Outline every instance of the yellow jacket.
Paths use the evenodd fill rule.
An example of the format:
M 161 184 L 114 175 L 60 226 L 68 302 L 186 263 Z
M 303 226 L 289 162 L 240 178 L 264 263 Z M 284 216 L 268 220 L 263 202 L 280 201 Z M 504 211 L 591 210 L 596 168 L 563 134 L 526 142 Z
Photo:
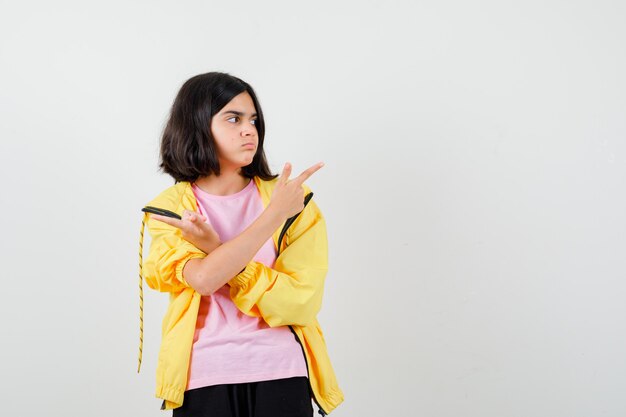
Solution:
M 229 281 L 231 299 L 244 314 L 254 317 L 260 317 L 272 327 L 289 326 L 301 345 L 307 365 L 309 382 L 315 400 L 322 413 L 328 414 L 345 399 L 339 387 L 328 355 L 324 337 L 316 316 L 322 305 L 323 288 L 328 266 L 328 251 L 325 219 L 314 201 L 310 200 L 290 224 L 288 219 L 272 236 L 278 255 L 273 269 L 257 261 L 250 261 L 243 271 Z M 151 218 L 148 213 L 144 213 L 141 232 L 140 251 L 140 296 L 141 332 L 138 373 L 140 368 L 143 337 L 143 299 L 142 276 L 151 289 L 169 293 L 169 305 L 162 322 L 162 338 L 156 372 L 156 397 L 164 400 L 161 409 L 167 410 L 180 407 L 183 402 L 193 338 L 201 296 L 185 280 L 181 271 L 189 259 L 206 257 L 205 253 L 183 238 L 180 229 Z M 147 205 L 171 211 L 181 215 L 184 209 L 198 211 L 196 199 L 189 182 L 182 181 L 166 189 Z M 266 181 L 255 175 L 254 180 L 260 192 L 264 208 L 268 205 L 277 179 Z M 147 258 L 142 262 L 143 229 L 146 223 L 152 239 Z M 306 196 L 311 192 L 307 184 L 302 184 Z M 281 232 L 284 226 L 289 227 L 281 240 Z

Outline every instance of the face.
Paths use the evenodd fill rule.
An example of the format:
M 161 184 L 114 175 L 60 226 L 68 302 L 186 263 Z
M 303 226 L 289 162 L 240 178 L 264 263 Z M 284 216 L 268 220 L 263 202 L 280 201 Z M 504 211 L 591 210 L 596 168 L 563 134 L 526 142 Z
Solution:
M 256 126 L 257 120 L 256 110 L 251 97 L 248 92 L 243 92 L 235 97 L 216 114 L 212 117 L 211 124 L 211 131 L 216 143 L 219 161 L 221 169 L 237 169 L 250 164 L 257 150 L 258 142 L 258 135 Z

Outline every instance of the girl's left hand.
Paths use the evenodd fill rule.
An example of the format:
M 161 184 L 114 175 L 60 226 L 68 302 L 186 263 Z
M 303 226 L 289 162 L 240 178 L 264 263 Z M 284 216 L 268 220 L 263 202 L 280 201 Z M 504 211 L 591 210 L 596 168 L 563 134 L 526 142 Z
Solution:
M 191 243 L 199 249 L 208 254 L 216 248 L 221 245 L 219 236 L 206 220 L 205 216 L 190 210 L 184 210 L 181 220 L 152 213 L 149 215 L 156 220 L 158 220 L 180 229 L 182 233 L 183 238 Z

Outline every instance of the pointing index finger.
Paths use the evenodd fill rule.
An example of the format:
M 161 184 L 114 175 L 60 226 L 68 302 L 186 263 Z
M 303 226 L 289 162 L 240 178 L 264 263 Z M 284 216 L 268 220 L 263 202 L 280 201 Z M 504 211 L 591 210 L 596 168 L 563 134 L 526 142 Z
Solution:
M 314 173 L 322 167 L 324 166 L 324 162 L 320 162 L 303 171 L 298 177 L 297 177 L 292 181 L 295 181 L 300 185 L 306 180 L 311 177 L 313 173 Z

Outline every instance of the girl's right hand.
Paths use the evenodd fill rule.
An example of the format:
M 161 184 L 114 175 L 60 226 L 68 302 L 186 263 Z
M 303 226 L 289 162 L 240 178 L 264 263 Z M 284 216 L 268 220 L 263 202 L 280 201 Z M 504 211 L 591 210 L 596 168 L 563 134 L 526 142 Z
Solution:
M 220 237 L 207 221 L 206 217 L 196 212 L 189 210 L 184 210 L 180 220 L 156 214 L 150 213 L 150 217 L 180 229 L 183 238 L 204 252 L 208 254 L 222 244 Z
M 284 167 L 282 174 L 278 179 L 270 200 L 269 206 L 278 212 L 281 217 L 285 220 L 301 212 L 304 208 L 304 190 L 302 187 L 302 183 L 323 166 L 323 162 L 318 163 L 304 171 L 296 178 L 289 180 L 289 176 L 291 173 L 291 165 L 288 161 Z

